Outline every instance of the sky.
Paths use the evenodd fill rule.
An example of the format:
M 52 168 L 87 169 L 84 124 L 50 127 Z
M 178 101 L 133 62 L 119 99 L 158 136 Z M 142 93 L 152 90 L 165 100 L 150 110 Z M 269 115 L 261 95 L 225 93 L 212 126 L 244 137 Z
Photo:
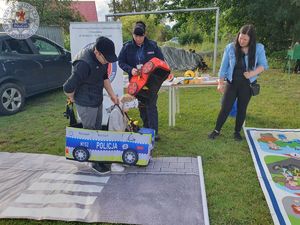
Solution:
M 109 9 L 108 2 L 109 4 L 111 0 L 95 0 L 97 13 L 98 19 L 98 21 L 105 21 L 105 15 L 110 14 Z
M 3 15 L 6 5 L 4 0 L 0 0 L 0 22 L 2 22 Z

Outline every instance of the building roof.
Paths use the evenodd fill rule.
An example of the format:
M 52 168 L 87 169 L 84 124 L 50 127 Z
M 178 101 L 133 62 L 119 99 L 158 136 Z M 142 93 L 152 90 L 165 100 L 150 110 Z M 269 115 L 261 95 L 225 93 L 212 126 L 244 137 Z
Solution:
M 87 22 L 96 22 L 98 21 L 96 7 L 95 1 L 72 1 L 71 6 L 78 11 L 79 11 L 80 15 L 84 17 Z

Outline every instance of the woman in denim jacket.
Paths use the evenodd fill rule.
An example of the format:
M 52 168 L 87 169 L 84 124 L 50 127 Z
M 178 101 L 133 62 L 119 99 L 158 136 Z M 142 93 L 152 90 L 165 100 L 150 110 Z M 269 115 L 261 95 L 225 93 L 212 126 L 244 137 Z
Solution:
M 234 139 L 238 141 L 242 140 L 240 132 L 245 119 L 247 107 L 252 95 L 250 87 L 250 83 L 256 83 L 256 80 L 259 74 L 268 68 L 264 47 L 262 44 L 256 42 L 255 30 L 253 25 L 244 25 L 237 35 L 235 42 L 227 45 L 224 51 L 223 57 L 219 74 L 219 78 L 217 90 L 221 93 L 224 93 L 224 98 L 221 109 L 219 113 L 214 131 L 208 135 L 209 139 L 214 139 L 220 135 L 221 129 L 227 118 L 236 99 L 237 99 L 237 112 L 234 135 Z M 225 85 L 225 80 L 227 81 Z

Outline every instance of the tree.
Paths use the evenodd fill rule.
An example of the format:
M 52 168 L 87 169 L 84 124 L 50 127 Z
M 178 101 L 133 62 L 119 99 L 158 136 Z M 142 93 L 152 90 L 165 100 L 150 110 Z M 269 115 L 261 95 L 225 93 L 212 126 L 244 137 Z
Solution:
M 69 26 L 70 22 L 75 21 L 83 21 L 83 19 L 80 15 L 79 12 L 71 8 L 71 0 L 22 0 L 22 2 L 25 2 L 30 4 L 35 7 L 39 15 L 40 19 L 40 24 L 45 25 L 58 25 L 64 28 L 64 32 L 69 33 Z
M 156 17 L 152 15 L 147 18 L 145 16 L 141 15 L 136 15 L 138 16 L 131 16 L 121 17 L 120 19 L 122 23 L 122 27 L 123 39 L 124 42 L 128 41 L 132 39 L 132 32 L 135 22 L 140 20 L 145 22 L 147 27 L 146 26 L 147 37 L 154 40 L 159 41 L 165 41 L 168 36 L 168 28 L 165 26 L 161 24 L 157 24 L 156 19 Z
M 182 37 L 186 38 L 188 36 L 189 41 L 187 43 L 193 42 L 200 43 L 205 36 L 208 40 L 206 41 L 213 41 L 215 28 L 215 11 L 198 11 L 196 12 L 175 13 L 167 15 L 171 20 L 176 20 L 177 23 L 172 29 L 176 36 Z M 216 1 L 208 0 L 175 0 L 168 2 L 163 0 L 159 0 L 158 4 L 161 10 L 170 10 L 183 9 L 200 8 L 215 7 L 214 2 Z M 193 34 L 197 33 L 197 35 Z
M 153 10 L 157 8 L 156 2 L 152 0 L 112 0 L 111 3 L 109 3 L 110 12 L 119 13 L 132 12 L 149 11 Z
M 288 0 L 284 1 L 280 0 L 260 0 L 250 1 L 242 0 L 226 6 L 223 10 L 222 17 L 222 23 L 227 25 L 231 30 L 237 29 L 246 23 L 251 23 L 255 25 L 257 33 L 258 39 L 260 41 L 266 45 L 267 50 L 272 52 L 286 49 L 300 37 L 300 16 L 299 18 L 300 6 L 299 1 L 295 0 Z M 222 4 L 223 0 L 219 2 Z
M 245 0 L 174 0 L 169 3 L 163 0 L 160 0 L 157 5 L 163 9 L 196 8 L 213 7 L 218 6 L 221 12 L 220 19 L 220 36 L 224 36 L 228 33 L 235 35 L 240 27 L 245 24 L 251 23 L 256 26 L 258 40 L 265 44 L 268 51 L 277 51 L 286 49 L 294 42 L 299 41 L 300 37 L 300 19 L 299 15 L 300 9 L 300 0 L 255 0 L 251 1 Z M 215 14 L 208 12 L 195 12 L 191 13 L 177 13 L 170 16 L 178 21 L 178 25 L 174 27 L 177 32 L 193 32 L 193 29 L 188 30 L 192 22 L 195 27 L 199 27 L 199 30 L 212 39 L 214 34 Z

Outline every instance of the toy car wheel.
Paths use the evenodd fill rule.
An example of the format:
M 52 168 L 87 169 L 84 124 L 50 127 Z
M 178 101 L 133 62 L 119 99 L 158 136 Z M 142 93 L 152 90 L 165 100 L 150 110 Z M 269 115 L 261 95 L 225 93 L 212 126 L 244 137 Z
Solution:
M 73 155 L 74 159 L 80 162 L 84 162 L 88 160 L 90 156 L 89 152 L 85 147 L 79 146 L 80 147 L 76 147 L 73 151 Z
M 138 161 L 138 157 L 137 153 L 133 150 L 129 150 L 131 149 L 124 151 L 122 156 L 123 162 L 129 165 L 135 165 L 137 162 Z

